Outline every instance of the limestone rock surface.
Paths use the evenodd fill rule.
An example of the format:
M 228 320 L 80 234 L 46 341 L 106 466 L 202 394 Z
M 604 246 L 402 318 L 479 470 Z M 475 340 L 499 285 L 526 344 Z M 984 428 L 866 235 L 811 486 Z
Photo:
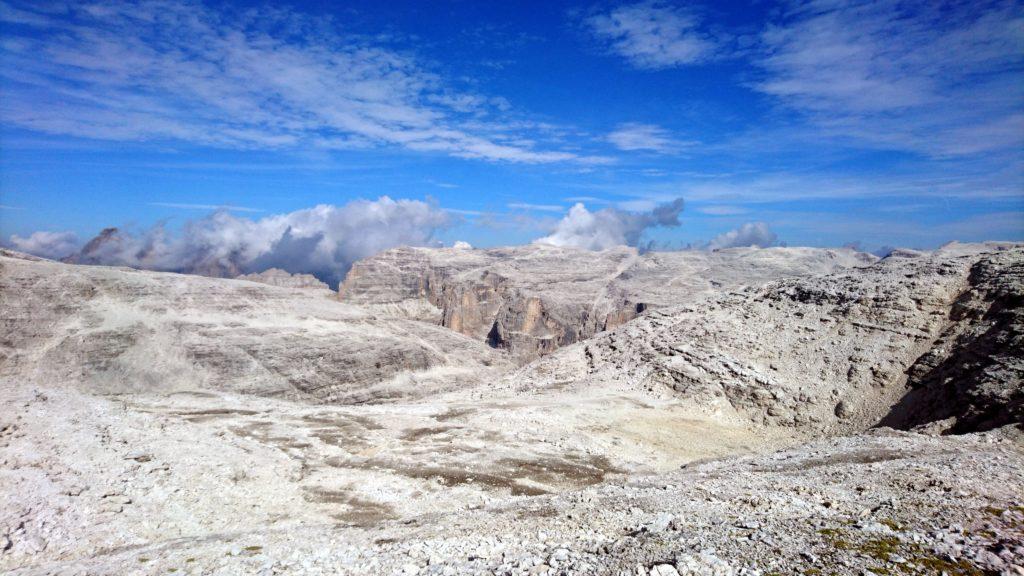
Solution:
M 594 387 L 626 390 L 682 399 L 706 417 L 837 433 L 861 430 L 880 423 L 904 428 L 934 423 L 942 430 L 967 432 L 1024 421 L 1021 405 L 1024 392 L 1021 302 L 1024 297 L 1024 246 L 995 244 L 953 245 L 931 252 L 899 251 L 869 266 L 821 275 L 784 279 L 758 287 L 707 295 L 682 306 L 655 310 L 615 330 L 564 349 L 506 377 L 509 386 L 525 390 L 535 387 Z
M 708 293 L 749 285 L 755 285 L 784 277 L 810 275 L 870 264 L 875 257 L 847 249 L 783 248 L 740 248 L 717 251 L 638 252 L 635 248 L 621 247 L 598 252 L 544 245 L 532 245 L 490 249 L 444 248 L 396 248 L 355 263 L 339 289 L 339 298 L 346 302 L 377 307 L 390 305 L 393 310 L 414 310 L 417 318 L 436 321 L 444 326 L 510 352 L 513 358 L 523 363 L 627 322 L 647 310 L 674 306 Z
M 0 572 L 19 576 L 67 574 L 307 575 L 432 574 L 649 576 L 661 575 L 879 574 L 1024 575 L 1024 432 L 1021 411 L 1021 244 L 949 245 L 931 252 L 900 250 L 879 261 L 844 251 L 796 250 L 641 255 L 625 249 L 598 254 L 533 247 L 480 251 L 401 250 L 366 263 L 349 302 L 324 291 L 232 280 L 58 263 L 0 250 Z M 510 361 L 510 352 L 537 350 L 547 333 L 590 338 L 569 343 L 523 366 Z M 579 331 L 580 309 L 606 331 Z M 500 343 L 495 350 L 484 341 L 501 314 Z
M 501 354 L 478 342 L 442 327 L 395 317 L 377 317 L 357 307 L 336 301 L 329 292 L 271 286 L 225 279 L 107 267 L 72 265 L 37 259 L 31 260 L 0 254 L 0 301 L 3 307 L 3 332 L 0 336 L 0 374 L 47 379 L 102 393 L 146 392 L 209 389 L 337 403 L 363 402 L 449 389 L 506 365 Z
M 272 268 L 258 273 L 243 274 L 235 278 L 239 280 L 244 280 L 276 286 L 288 288 L 306 288 L 322 290 L 330 290 L 329 286 L 312 275 L 297 273 L 293 274 L 277 268 Z

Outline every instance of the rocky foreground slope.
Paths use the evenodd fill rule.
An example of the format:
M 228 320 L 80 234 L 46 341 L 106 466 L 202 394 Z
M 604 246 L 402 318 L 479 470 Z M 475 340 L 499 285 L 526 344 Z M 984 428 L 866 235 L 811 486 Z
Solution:
M 1024 575 L 1024 438 L 1020 429 L 1024 246 L 952 245 L 934 252 L 901 252 L 877 262 L 818 271 L 819 261 L 757 285 L 740 286 L 738 259 L 779 272 L 775 252 L 736 252 L 724 271 L 662 270 L 662 281 L 615 271 L 582 283 L 556 264 L 556 251 L 536 251 L 552 280 L 534 277 L 538 291 L 633 282 L 664 296 L 639 317 L 519 367 L 509 357 L 517 353 L 412 317 L 437 307 L 419 297 L 356 305 L 307 288 L 283 288 L 250 282 L 63 264 L 4 253 L 0 263 L 0 572 L 15 574 L 352 574 L 621 575 L 625 576 L 829 574 Z M 390 281 L 358 281 L 406 294 L 404 267 L 387 269 Z M 685 281 L 698 292 L 673 306 L 671 298 Z
M 889 431 L 817 441 L 781 451 L 695 462 L 659 475 L 610 473 L 566 491 L 510 493 L 485 474 L 445 475 L 428 467 L 436 447 L 419 455 L 423 475 L 396 482 L 368 468 L 355 473 L 328 465 L 310 466 L 298 456 L 302 445 L 277 436 L 279 422 L 300 415 L 276 402 L 247 435 L 235 432 L 236 415 L 209 410 L 151 411 L 135 406 L 37 391 L 3 403 L 26 417 L 1 429 L 0 510 L 0 570 L 17 575 L 157 574 L 460 575 L 768 576 L 776 574 L 1017 576 L 1024 571 L 1024 439 L 1011 428 L 980 434 L 940 437 Z M 338 414 L 305 414 L 324 431 Z M 560 468 L 538 463 L 527 475 L 564 474 Z M 338 417 L 338 445 L 346 444 L 346 418 Z M 696 429 L 676 441 L 695 442 L 702 432 Z M 383 442 L 376 449 L 387 454 L 396 448 Z
M 355 263 L 338 291 L 343 301 L 413 314 L 507 351 L 515 358 L 523 362 L 625 323 L 649 309 L 677 305 L 708 293 L 746 285 L 754 285 L 784 277 L 812 275 L 871 263 L 875 257 L 848 249 L 783 248 L 740 248 L 717 251 L 638 252 L 635 248 L 621 247 L 598 252 L 539 244 L 484 250 L 464 248 L 396 248 Z

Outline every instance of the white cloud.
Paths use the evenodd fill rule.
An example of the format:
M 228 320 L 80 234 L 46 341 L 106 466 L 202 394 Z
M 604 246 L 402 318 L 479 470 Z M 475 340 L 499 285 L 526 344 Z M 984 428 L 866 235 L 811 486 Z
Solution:
M 535 243 L 582 248 L 589 250 L 602 250 L 622 245 L 637 245 L 643 232 L 650 227 L 663 226 L 671 227 L 679 226 L 679 215 L 684 207 L 682 198 L 659 206 L 646 213 L 627 212 L 611 208 L 607 208 L 594 212 L 587 210 L 583 204 L 578 203 L 571 208 L 566 216 L 558 222 L 550 235 L 534 240 Z
M 695 16 L 685 11 L 661 2 L 650 1 L 620 6 L 610 11 L 589 16 L 584 23 L 596 38 L 607 45 L 611 51 L 625 58 L 634 66 L 641 69 L 661 69 L 699 63 L 707 60 L 713 56 L 715 44 L 711 37 L 699 30 L 699 22 Z
M 461 187 L 457 184 L 447 182 L 434 180 L 429 178 L 426 182 L 432 185 L 436 186 L 440 188 L 451 189 L 455 189 Z
M 823 133 L 852 138 L 885 148 L 906 149 L 937 155 L 969 154 L 998 149 L 1018 149 L 1024 142 L 1024 131 L 1020 130 L 1024 89 L 1017 72 L 1024 61 L 1024 8 L 1020 3 L 1004 2 L 947 4 L 873 2 L 837 3 L 830 0 L 819 0 L 800 4 L 762 34 L 763 53 L 757 63 L 767 75 L 753 87 L 780 100 L 785 105 L 805 113 Z
M 263 210 L 255 208 L 238 206 L 183 203 L 161 202 L 153 202 L 148 204 L 152 206 L 182 209 L 203 210 L 209 211 L 218 210 L 225 210 L 231 212 L 263 212 Z
M 712 239 L 708 245 L 708 249 L 719 249 L 735 247 L 745 247 L 754 246 L 763 248 L 774 245 L 777 240 L 777 235 L 771 231 L 768 225 L 762 222 L 752 222 L 744 224 L 738 228 L 719 235 Z
M 377 40 L 346 33 L 328 18 L 314 18 L 283 9 L 218 10 L 196 1 L 167 2 L 153 1 L 68 4 L 64 15 L 54 15 L 34 6 L 0 11 L 0 19 L 8 23 L 0 50 L 5 96 L 0 112 L 3 122 L 42 133 L 118 141 L 179 141 L 226 148 L 294 149 L 299 148 L 345 149 L 385 146 L 485 160 L 534 163 L 576 161 L 586 163 L 603 161 L 573 152 L 537 148 L 537 132 L 494 119 L 509 108 L 508 100 L 459 91 L 408 53 L 386 47 Z
M 603 204 L 607 204 L 609 201 L 606 199 L 600 198 L 593 196 L 573 196 L 562 199 L 567 202 L 581 202 Z
M 79 245 L 77 237 L 73 232 L 63 231 L 59 232 L 43 231 L 37 231 L 24 238 L 17 235 L 12 235 L 9 240 L 10 245 L 19 251 L 47 258 L 59 259 L 74 253 Z
M 516 202 L 518 203 L 511 203 L 507 204 L 507 208 L 518 210 L 537 211 L 558 212 L 560 213 L 564 211 L 564 206 L 559 205 L 537 204 Z
M 705 214 L 715 216 L 730 216 L 744 214 L 749 212 L 749 209 L 743 207 L 731 205 L 711 205 L 698 208 L 698 211 Z
M 615 206 L 619 209 L 634 212 L 641 212 L 651 210 L 658 205 L 658 203 L 665 200 L 664 198 L 659 197 L 655 198 L 640 198 L 628 200 L 622 200 L 615 202 Z
M 681 147 L 687 144 L 673 139 L 670 133 L 663 128 L 656 125 L 637 123 L 625 123 L 619 125 L 614 131 L 607 135 L 606 139 L 622 151 L 651 151 L 661 153 L 671 153 L 676 151 Z
M 620 208 L 640 210 L 683 194 L 696 210 L 703 212 L 702 206 L 727 204 L 747 208 L 772 202 L 872 198 L 932 199 L 941 198 L 974 199 L 987 202 L 1013 200 L 1021 197 L 1021 175 L 1024 171 L 1024 162 L 989 162 L 985 158 L 973 163 L 962 159 L 957 162 L 930 160 L 920 168 L 912 170 L 890 170 L 861 173 L 855 171 L 814 169 L 786 170 L 775 171 L 764 169 L 745 173 L 725 174 L 715 178 L 687 177 L 649 184 L 634 181 L 601 186 L 600 190 L 609 195 L 634 198 L 634 200 L 615 202 Z
M 234 216 L 222 210 L 200 220 L 189 222 L 179 234 L 171 234 L 160 225 L 138 235 L 109 227 L 85 245 L 74 260 L 82 263 L 131 266 L 146 269 L 187 272 L 216 276 L 230 276 L 276 267 L 295 273 L 310 273 L 329 283 L 338 283 L 354 261 L 388 248 L 403 245 L 434 245 L 434 233 L 453 224 L 455 220 L 448 212 L 432 204 L 416 200 L 393 200 L 385 196 L 375 201 L 357 200 L 341 206 L 325 205 L 252 220 Z

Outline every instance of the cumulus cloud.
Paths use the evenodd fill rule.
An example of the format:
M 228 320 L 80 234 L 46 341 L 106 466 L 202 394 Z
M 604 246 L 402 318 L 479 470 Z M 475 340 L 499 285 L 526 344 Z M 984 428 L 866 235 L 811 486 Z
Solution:
M 17 250 L 27 253 L 47 258 L 62 258 L 75 252 L 79 245 L 77 237 L 73 232 L 63 231 L 59 232 L 45 231 L 36 231 L 26 238 L 16 235 L 12 235 L 9 240 L 10 245 Z
M 774 245 L 777 241 L 777 235 L 771 231 L 768 225 L 762 222 L 749 222 L 736 229 L 718 235 L 709 242 L 708 248 L 712 250 L 735 247 L 749 247 L 754 246 L 763 248 Z
M 699 63 L 711 57 L 716 44 L 710 36 L 700 31 L 698 19 L 690 13 L 661 2 L 650 1 L 636 4 L 620 6 L 608 12 L 595 14 L 586 19 L 584 23 L 595 37 L 608 45 L 610 51 L 627 59 L 633 66 L 643 69 L 661 69 Z
M 79 263 L 129 266 L 146 269 L 183 272 L 228 277 L 275 267 L 294 273 L 309 273 L 333 285 L 340 281 L 354 261 L 397 245 L 434 245 L 434 233 L 454 223 L 453 215 L 433 204 L 416 200 L 394 200 L 385 196 L 374 201 L 356 200 L 342 206 L 324 205 L 254 220 L 235 216 L 222 209 L 203 219 L 187 223 L 177 235 L 160 225 L 141 233 L 132 233 L 109 227 L 91 240 L 70 260 Z
M 662 226 L 671 227 L 680 226 L 679 215 L 683 209 L 683 199 L 679 198 L 669 203 L 657 206 L 649 212 L 642 213 L 630 212 L 609 208 L 591 212 L 581 203 L 575 204 L 564 218 L 558 222 L 550 235 L 534 240 L 535 243 L 582 248 L 590 250 L 602 250 L 622 245 L 638 246 L 642 233 L 648 228 Z

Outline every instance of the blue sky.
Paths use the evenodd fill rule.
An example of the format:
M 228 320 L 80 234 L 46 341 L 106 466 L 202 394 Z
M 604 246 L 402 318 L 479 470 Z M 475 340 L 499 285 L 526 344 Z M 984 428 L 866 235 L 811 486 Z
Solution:
M 132 2 L 27 3 L 0 1 L 0 239 L 27 249 L 35 232 L 43 252 L 76 247 L 108 225 L 143 233 L 159 225 L 174 233 L 223 206 L 234 219 L 259 221 L 324 204 L 341 207 L 355 200 L 410 199 L 449 216 L 398 240 L 499 246 L 556 237 L 570 207 L 581 201 L 599 226 L 682 197 L 687 202 L 676 227 L 641 220 L 640 239 L 665 247 L 700 246 L 747 223 L 758 223 L 788 245 L 935 246 L 949 240 L 1024 239 L 1024 6 L 1018 2 L 753 2 L 747 3 L 593 2 L 336 2 L 326 3 Z

